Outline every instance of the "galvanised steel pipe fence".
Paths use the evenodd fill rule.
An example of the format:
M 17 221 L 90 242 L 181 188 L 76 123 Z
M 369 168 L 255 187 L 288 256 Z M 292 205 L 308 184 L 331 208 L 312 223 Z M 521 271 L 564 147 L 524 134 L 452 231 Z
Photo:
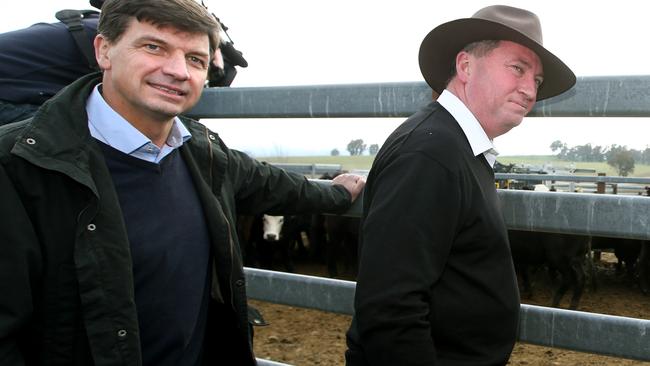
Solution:
M 646 320 L 590 313 L 522 304 L 520 314 L 518 341 L 549 347 L 555 347 L 604 355 L 643 360 L 650 360 L 650 320 Z M 355 282 L 247 268 L 246 273 L 248 283 L 247 290 L 250 298 L 276 303 L 350 315 L 352 314 Z
M 407 117 L 431 100 L 431 90 L 424 82 L 247 88 L 212 88 L 205 91 L 201 100 L 188 115 L 197 118 L 272 118 L 333 117 Z M 499 190 L 506 225 L 512 229 L 605 236 L 646 240 L 650 238 L 650 197 Z M 650 320 L 620 317 L 527 305 L 522 305 L 520 316 L 519 340 L 528 343 L 618 357 L 650 361 Z M 580 77 L 575 87 L 565 94 L 538 103 L 530 115 L 540 117 L 650 117 L 650 76 L 606 76 L 602 77 Z M 246 268 L 248 295 L 254 299 L 351 315 L 355 285 L 353 282 L 259 270 Z M 346 215 L 359 216 L 361 212 L 359 199 Z M 613 182 L 615 177 L 598 177 L 595 182 Z M 647 183 L 647 179 L 629 178 L 630 183 Z M 260 365 L 282 365 L 273 361 L 260 360 Z M 321 184 L 330 184 L 330 181 L 317 181 Z M 530 180 L 538 180 L 539 176 L 533 175 Z

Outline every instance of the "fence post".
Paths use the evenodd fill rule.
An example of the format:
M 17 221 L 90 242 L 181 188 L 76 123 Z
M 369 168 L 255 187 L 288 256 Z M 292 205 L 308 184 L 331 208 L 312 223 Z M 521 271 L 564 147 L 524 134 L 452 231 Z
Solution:
M 603 194 L 605 193 L 606 183 L 604 182 L 597 182 L 597 192 L 595 193 Z M 596 175 L 600 176 L 604 176 L 607 174 L 605 173 L 599 173 Z

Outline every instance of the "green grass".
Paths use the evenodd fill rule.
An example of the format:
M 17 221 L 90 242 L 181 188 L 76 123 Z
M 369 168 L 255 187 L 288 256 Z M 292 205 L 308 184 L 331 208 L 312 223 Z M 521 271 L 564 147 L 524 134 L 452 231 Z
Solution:
M 366 155 L 360 156 L 349 156 L 306 156 L 276 157 L 258 157 L 257 160 L 272 163 L 291 163 L 314 164 L 341 164 L 344 170 L 369 170 L 375 157 Z M 608 176 L 614 176 L 618 175 L 617 171 L 606 163 L 602 162 L 572 162 L 559 160 L 554 156 L 536 156 L 499 156 L 498 161 L 504 164 L 516 163 L 517 164 L 528 164 L 540 166 L 546 163 L 552 164 L 556 168 L 563 168 L 571 166 L 581 169 L 593 169 L 598 173 L 604 172 Z M 634 172 L 629 176 L 634 177 L 650 177 L 650 165 L 640 164 L 636 164 Z

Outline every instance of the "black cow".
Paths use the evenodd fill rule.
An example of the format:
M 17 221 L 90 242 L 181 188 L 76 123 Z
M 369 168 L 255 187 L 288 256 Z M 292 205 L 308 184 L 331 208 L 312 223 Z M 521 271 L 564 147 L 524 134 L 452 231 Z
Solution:
M 511 250 L 516 270 L 521 276 L 523 281 L 522 285 L 524 294 L 528 295 L 532 293 L 529 277 L 529 268 L 534 267 L 546 266 L 550 275 L 553 280 L 556 274 L 560 273 L 560 283 L 554 291 L 551 306 L 558 307 L 561 299 L 568 289 L 572 287 L 574 289 L 569 308 L 577 309 L 585 284 L 585 270 L 584 265 L 586 256 L 589 250 L 589 237 L 576 235 L 524 231 L 510 230 L 509 235 Z
M 321 255 L 324 254 L 329 277 L 339 277 L 339 263 L 344 265 L 343 271 L 352 276 L 356 277 L 358 257 L 358 242 L 360 219 L 358 218 L 339 215 L 316 215 L 312 220 L 312 229 L 314 245 Z M 344 171 L 331 175 L 326 173 L 318 179 L 332 180 Z
M 640 253 L 639 257 L 638 266 L 639 281 L 642 292 L 647 296 L 650 292 L 650 241 L 644 241 L 642 244 Z
M 344 266 L 344 271 L 351 274 L 356 278 L 358 255 L 358 243 L 360 219 L 352 217 L 328 215 L 324 219 L 324 223 L 327 240 L 326 243 L 326 258 L 329 277 L 335 277 L 339 276 L 338 267 L 339 260 Z
M 650 242 L 645 240 L 641 240 L 618 238 L 592 237 L 592 247 L 595 249 L 606 249 L 613 250 L 618 260 L 616 267 L 617 273 L 622 273 L 624 269 L 628 278 L 636 283 L 637 279 L 640 288 L 643 293 L 647 295 L 650 291 Z
M 616 269 L 618 273 L 622 273 L 624 269 L 629 278 L 633 280 L 637 266 L 637 261 L 641 252 L 642 241 L 633 239 L 619 238 L 611 238 L 607 237 L 593 236 L 591 239 L 591 246 L 592 250 L 598 250 L 609 249 L 613 250 L 617 260 Z

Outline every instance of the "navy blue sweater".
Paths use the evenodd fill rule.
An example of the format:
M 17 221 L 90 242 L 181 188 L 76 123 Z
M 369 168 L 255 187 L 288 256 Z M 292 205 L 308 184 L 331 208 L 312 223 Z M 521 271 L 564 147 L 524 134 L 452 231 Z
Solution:
M 210 283 L 210 244 L 202 207 L 185 163 L 177 149 L 163 159 L 159 165 L 127 155 L 100 142 L 120 201 L 131 248 L 136 301 L 143 359 L 143 365 L 199 365 L 205 332 Z

